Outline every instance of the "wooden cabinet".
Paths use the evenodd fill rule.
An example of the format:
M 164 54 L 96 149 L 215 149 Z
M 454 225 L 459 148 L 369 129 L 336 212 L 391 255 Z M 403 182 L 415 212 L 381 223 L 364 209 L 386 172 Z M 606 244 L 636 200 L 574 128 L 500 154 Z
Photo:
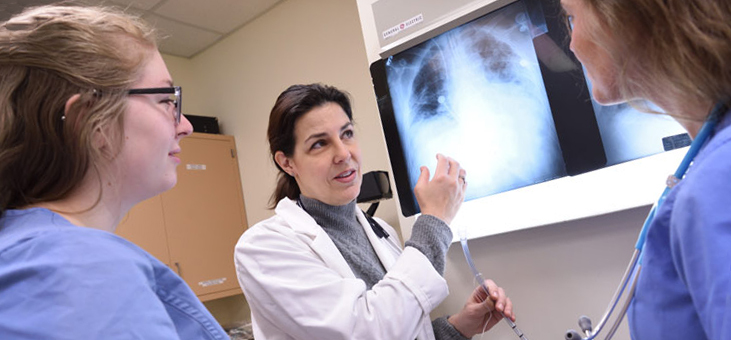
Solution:
M 181 163 L 178 167 L 178 183 L 173 189 L 143 202 L 133 208 L 117 229 L 117 233 L 142 247 L 177 272 L 203 301 L 224 297 L 241 293 L 236 276 L 233 260 L 234 247 L 247 225 L 234 139 L 230 136 L 195 133 L 181 141 Z

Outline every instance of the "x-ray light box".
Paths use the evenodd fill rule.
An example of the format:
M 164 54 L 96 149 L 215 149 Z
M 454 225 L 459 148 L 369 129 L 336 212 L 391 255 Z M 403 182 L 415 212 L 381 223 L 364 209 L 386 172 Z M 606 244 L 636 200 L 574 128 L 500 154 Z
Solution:
M 682 152 L 663 152 L 685 146 L 688 140 L 680 126 L 668 117 L 639 112 L 626 105 L 603 107 L 592 101 L 589 94 L 591 86 L 585 79 L 583 70 L 567 47 L 569 39 L 557 0 L 520 0 L 505 4 L 475 19 L 432 37 L 409 41 L 408 46 L 373 63 L 371 71 L 402 213 L 407 217 L 420 212 L 412 192 L 422 164 L 434 170 L 436 164 L 435 153 L 442 153 L 458 160 L 467 171 L 468 186 L 465 203 L 455 222 L 456 228 L 469 228 L 469 235 L 473 237 L 546 224 L 619 210 L 650 203 L 662 189 L 663 173 L 671 171 Z

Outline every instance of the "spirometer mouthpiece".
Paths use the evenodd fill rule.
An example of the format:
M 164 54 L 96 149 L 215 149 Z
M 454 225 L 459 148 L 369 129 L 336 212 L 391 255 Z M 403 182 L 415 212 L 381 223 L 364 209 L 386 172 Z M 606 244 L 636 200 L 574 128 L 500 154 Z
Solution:
M 592 323 L 589 317 L 584 315 L 583 315 L 579 317 L 578 323 L 582 331 L 587 335 L 589 335 L 592 331 Z
M 565 340 L 581 340 L 582 338 L 582 336 L 576 331 L 572 329 L 570 330 L 568 330 L 565 335 Z

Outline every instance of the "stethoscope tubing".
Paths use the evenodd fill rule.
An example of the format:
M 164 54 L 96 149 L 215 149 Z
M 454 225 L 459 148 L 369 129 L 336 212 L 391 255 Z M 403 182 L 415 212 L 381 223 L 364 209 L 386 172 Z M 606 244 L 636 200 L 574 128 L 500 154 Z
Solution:
M 602 330 L 619 302 L 620 299 L 625 290 L 633 272 L 634 272 L 639 261 L 640 251 L 636 249 L 633 254 L 618 287 L 617 288 L 604 314 L 597 325 L 597 327 L 591 331 L 587 332 L 583 330 L 586 336 L 585 340 L 593 340 Z M 612 328 L 617 328 L 614 326 L 618 326 L 619 322 L 615 322 Z
M 668 178 L 667 185 L 657 201 L 652 207 L 640 231 L 631 260 L 618 287 L 613 296 L 608 307 L 599 323 L 595 329 L 582 329 L 585 336 L 580 340 L 594 340 L 602 330 L 613 313 L 631 278 L 632 283 L 629 289 L 624 303 L 618 316 L 604 339 L 610 340 L 614 335 L 626 313 L 633 298 L 642 265 L 642 254 L 647 234 L 657 211 L 664 202 L 667 196 L 677 182 L 684 177 L 694 159 L 711 135 L 721 115 L 729 109 L 724 102 L 719 102 L 715 106 L 699 131 L 673 175 Z M 565 338 L 570 339 L 569 332 Z
M 720 115 L 726 106 L 722 104 L 717 104 L 709 117 L 699 131 L 694 141 L 690 146 L 688 150 L 672 177 L 668 179 L 668 184 L 663 191 L 660 197 L 656 203 L 652 208 L 645 221 L 638 237 L 635 248 L 641 251 L 644 246 L 647 233 L 650 225 L 654 219 L 655 213 L 665 200 L 674 185 L 674 182 L 683 178 L 693 160 L 707 140 L 714 129 Z
M 616 332 L 621 322 L 625 315 L 634 296 L 635 289 L 638 281 L 639 276 L 642 266 L 638 263 L 636 269 L 635 275 L 633 275 L 634 278 L 630 287 L 627 298 L 620 312 L 620 316 L 616 319 L 612 327 L 609 331 L 605 339 L 608 340 L 612 338 Z

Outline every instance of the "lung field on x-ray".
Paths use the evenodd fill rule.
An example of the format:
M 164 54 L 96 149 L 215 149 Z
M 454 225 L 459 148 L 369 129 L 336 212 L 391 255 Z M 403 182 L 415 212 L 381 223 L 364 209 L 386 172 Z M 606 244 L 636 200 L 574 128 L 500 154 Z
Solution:
M 527 17 L 522 3 L 517 2 L 492 14 L 449 31 L 392 57 L 386 64 L 387 78 L 396 121 L 407 165 L 411 187 L 415 185 L 422 164 L 434 171 L 437 152 L 453 157 L 466 169 L 469 185 L 466 199 L 472 199 L 564 176 L 566 172 L 540 70 L 527 24 Z
M 496 39 L 490 35 L 480 35 L 481 32 L 466 26 L 460 34 L 459 39 L 468 39 L 478 45 L 470 46 L 470 51 L 460 51 L 461 55 L 445 51 L 444 41 L 436 40 L 431 41 L 425 45 L 425 50 L 416 54 L 418 64 L 413 82 L 413 89 L 410 94 L 411 108 L 414 114 L 413 122 L 450 114 L 451 106 L 448 100 L 452 99 L 450 95 L 450 87 L 464 79 L 448 79 L 449 72 L 453 71 L 462 72 L 470 70 L 460 63 L 471 62 L 463 59 L 478 56 L 478 67 L 474 70 L 491 77 L 490 82 L 507 83 L 518 79 L 513 72 L 511 65 L 516 60 L 510 60 L 516 57 L 509 45 Z M 450 80 L 455 83 L 450 84 Z

